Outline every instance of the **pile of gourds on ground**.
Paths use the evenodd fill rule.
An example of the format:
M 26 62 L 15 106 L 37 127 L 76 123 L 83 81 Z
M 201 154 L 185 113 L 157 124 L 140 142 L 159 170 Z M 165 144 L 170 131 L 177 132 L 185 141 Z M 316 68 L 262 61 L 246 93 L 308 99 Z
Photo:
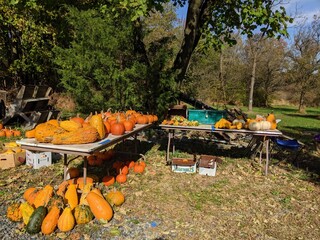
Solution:
M 26 232 L 30 234 L 36 234 L 41 232 L 45 235 L 49 235 L 57 230 L 61 232 L 67 232 L 71 230 L 78 224 L 86 224 L 96 219 L 104 223 L 110 221 L 113 217 L 114 211 L 124 203 L 125 197 L 121 191 L 116 189 L 114 183 L 124 184 L 127 180 L 127 176 L 129 172 L 139 174 L 143 174 L 145 167 L 145 162 L 142 160 L 137 162 L 131 161 L 124 163 L 120 161 L 116 161 L 112 164 L 117 173 L 116 177 L 112 176 L 108 174 L 102 178 L 102 186 L 98 184 L 99 178 L 95 175 L 91 175 L 87 176 L 85 185 L 83 177 L 79 177 L 80 173 L 78 169 L 74 167 L 69 168 L 68 173 L 72 178 L 63 182 L 55 188 L 49 184 L 42 188 L 32 187 L 25 190 L 22 197 L 23 199 L 10 204 L 8 207 L 6 216 L 12 221 L 17 222 L 23 222 Z
M 183 126 L 198 126 L 199 124 L 199 122 L 197 121 L 191 121 L 182 116 L 174 115 L 173 117 L 172 115 L 170 119 L 166 119 L 162 121 L 162 124 L 165 125 Z
M 235 120 L 231 122 L 224 118 L 220 119 L 219 121 L 214 124 L 214 127 L 220 129 L 248 129 L 253 131 L 257 131 L 262 130 L 262 131 L 269 130 L 275 130 L 277 127 L 277 122 L 274 114 L 273 113 L 269 113 L 266 117 L 260 115 L 256 115 L 256 118 L 252 119 L 246 119 L 246 121 L 243 119 L 235 119 Z
M 134 110 L 128 110 L 125 112 L 117 112 L 113 113 L 109 111 L 91 114 L 84 119 L 78 115 L 70 118 L 69 120 L 60 121 L 56 119 L 52 119 L 44 123 L 39 124 L 33 129 L 25 132 L 25 138 L 34 138 L 39 142 L 57 144 L 80 144 L 91 143 L 106 138 L 108 134 L 117 135 L 122 135 L 129 131 L 133 130 L 136 124 L 147 124 L 155 122 L 159 119 L 156 115 L 139 113 Z

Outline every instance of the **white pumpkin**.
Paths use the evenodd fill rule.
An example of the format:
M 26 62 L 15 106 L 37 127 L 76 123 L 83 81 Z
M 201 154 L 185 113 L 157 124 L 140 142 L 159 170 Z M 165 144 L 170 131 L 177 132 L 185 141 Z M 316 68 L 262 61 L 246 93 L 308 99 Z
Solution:
M 270 130 L 271 128 L 271 123 L 268 121 L 260 121 L 260 130 Z
M 251 121 L 249 124 L 248 128 L 253 131 L 257 131 L 261 129 L 261 125 L 260 122 L 255 121 Z

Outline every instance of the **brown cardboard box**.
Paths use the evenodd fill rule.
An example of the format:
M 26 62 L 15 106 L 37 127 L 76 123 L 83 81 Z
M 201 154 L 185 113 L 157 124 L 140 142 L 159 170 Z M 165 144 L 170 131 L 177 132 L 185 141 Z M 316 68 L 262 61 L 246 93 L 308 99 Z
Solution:
M 0 169 L 6 169 L 18 166 L 23 164 L 24 162 L 25 164 L 26 157 L 26 153 L 23 149 L 21 152 L 15 153 L 5 154 L 7 153 L 1 153 L 0 156 Z
M 197 162 L 194 155 L 194 157 L 193 159 L 189 158 L 173 158 L 172 161 L 172 171 L 175 172 L 190 173 L 194 173 L 196 172 L 196 168 Z

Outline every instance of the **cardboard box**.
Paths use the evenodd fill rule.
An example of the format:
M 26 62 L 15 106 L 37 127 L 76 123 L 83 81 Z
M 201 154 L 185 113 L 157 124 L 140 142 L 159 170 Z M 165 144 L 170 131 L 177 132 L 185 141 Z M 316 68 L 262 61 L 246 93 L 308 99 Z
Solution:
M 217 164 L 218 162 L 220 163 L 223 161 L 218 157 L 210 155 L 201 155 L 199 161 L 199 174 L 203 175 L 214 176 L 216 175 Z
M 6 169 L 18 166 L 24 164 L 26 160 L 26 153 L 23 149 L 21 152 L 11 153 L 12 154 L 1 153 L 0 156 L 0 169 Z
M 172 161 L 172 170 L 173 172 L 188 173 L 195 173 L 197 168 L 196 169 L 196 165 L 197 163 L 195 157 L 194 159 L 184 158 L 173 158 Z
M 26 164 L 33 167 L 35 169 L 39 169 L 40 167 L 49 166 L 52 164 L 52 153 L 50 152 L 34 152 L 27 150 L 26 151 Z

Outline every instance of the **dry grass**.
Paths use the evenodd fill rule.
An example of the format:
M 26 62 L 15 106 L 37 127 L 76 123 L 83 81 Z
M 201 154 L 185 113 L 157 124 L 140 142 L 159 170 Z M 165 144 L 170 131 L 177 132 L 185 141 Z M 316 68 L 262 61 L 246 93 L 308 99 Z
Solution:
M 143 175 L 129 174 L 127 183 L 119 186 L 126 196 L 126 202 L 119 208 L 115 210 L 114 219 L 106 226 L 93 223 L 88 227 L 78 227 L 72 231 L 73 236 L 86 235 L 91 231 L 110 226 L 110 234 L 115 235 L 114 239 L 282 239 L 319 239 L 320 233 L 320 187 L 313 177 L 306 172 L 295 168 L 287 163 L 270 166 L 268 177 L 263 175 L 263 167 L 253 160 L 223 157 L 223 163 L 218 166 L 217 175 L 212 177 L 195 174 L 174 173 L 165 163 L 164 151 L 159 149 L 160 145 L 154 144 L 146 153 L 147 169 Z M 49 183 L 56 185 L 62 181 L 62 160 L 52 166 L 36 170 L 23 166 L 8 170 L 0 170 L 1 175 L 0 180 L 1 190 L 0 199 L 5 205 L 16 199 L 20 198 L 24 190 L 30 186 L 42 186 Z M 157 225 L 154 227 L 144 228 L 129 237 L 121 236 L 120 226 L 125 228 L 129 221 L 137 227 L 144 224 L 152 222 Z M 90 167 L 89 172 L 100 174 L 105 174 L 101 169 Z M 81 166 L 82 161 L 78 160 L 72 163 Z

